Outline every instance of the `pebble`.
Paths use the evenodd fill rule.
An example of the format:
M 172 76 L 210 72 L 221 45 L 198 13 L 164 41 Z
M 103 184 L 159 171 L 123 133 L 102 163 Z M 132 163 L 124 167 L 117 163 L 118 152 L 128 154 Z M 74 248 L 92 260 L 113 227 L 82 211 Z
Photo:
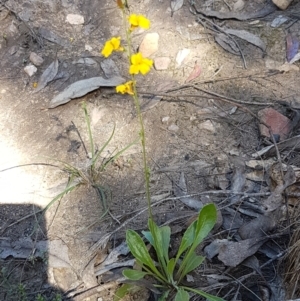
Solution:
M 139 47 L 139 52 L 141 52 L 144 57 L 148 57 L 150 56 L 158 50 L 158 43 L 159 37 L 158 33 L 149 33 L 145 35 L 145 36 Z
M 280 26 L 286 22 L 287 20 L 288 22 L 288 18 L 282 15 L 277 16 L 273 21 L 272 20 L 271 27 L 276 28 Z
M 171 60 L 169 57 L 158 57 L 154 59 L 154 66 L 156 70 L 167 70 L 170 64 Z
M 74 14 L 68 14 L 66 18 L 66 22 L 67 22 L 73 25 L 80 25 L 84 24 L 84 17 L 80 15 Z
M 205 130 L 212 133 L 215 133 L 215 128 L 213 124 L 210 120 L 207 120 L 207 121 L 200 123 L 198 127 L 199 130 Z
M 167 123 L 169 121 L 170 117 L 168 116 L 166 116 L 162 118 L 162 123 Z
M 280 136 L 280 140 L 285 139 L 287 138 L 292 128 L 291 121 L 291 120 L 277 111 L 271 108 L 266 108 L 258 112 L 258 116 L 259 120 L 267 125 L 271 128 L 273 135 L 278 135 Z M 260 134 L 266 137 L 270 137 L 269 129 L 264 125 L 261 122 L 259 125 Z
M 35 66 L 39 66 L 43 64 L 44 61 L 42 57 L 38 55 L 34 52 L 31 52 L 30 55 L 29 60 L 30 58 L 30 60 Z
M 173 124 L 169 126 L 168 129 L 170 131 L 176 132 L 180 129 L 179 128 L 176 124 Z
M 189 54 L 190 53 L 190 49 L 185 48 L 181 50 L 177 53 L 176 59 L 177 67 L 181 66 L 182 63 Z
M 25 67 L 24 70 L 27 74 L 28 75 L 31 77 L 37 72 L 37 68 L 33 65 L 29 65 Z
M 94 60 L 90 58 L 81 58 L 75 63 L 80 64 L 84 64 L 90 66 L 98 65 L 96 64 L 98 63 Z
M 281 9 L 284 10 L 291 4 L 293 0 L 272 0 L 275 5 Z
M 92 52 L 93 49 L 90 45 L 86 44 L 85 45 L 85 50 L 91 52 Z

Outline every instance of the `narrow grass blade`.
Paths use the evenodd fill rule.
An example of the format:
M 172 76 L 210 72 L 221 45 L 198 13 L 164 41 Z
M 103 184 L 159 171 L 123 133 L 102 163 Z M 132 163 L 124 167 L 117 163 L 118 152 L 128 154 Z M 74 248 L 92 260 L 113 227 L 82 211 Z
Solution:
M 94 157 L 93 157 L 91 162 L 91 166 L 94 166 L 97 161 L 99 157 L 103 151 L 105 149 L 112 139 L 114 135 L 115 131 L 115 125 L 114 123 L 114 127 L 112 132 L 110 136 L 106 142 L 105 142 L 101 148 Z
M 92 161 L 95 155 L 94 148 L 94 143 L 92 134 L 91 129 L 90 120 L 87 110 L 86 104 L 84 101 L 82 104 L 83 111 L 84 109 L 85 119 L 87 124 L 89 136 L 90 145 L 91 149 L 92 159 Z
M 108 164 L 115 160 L 123 153 L 133 145 L 137 143 L 140 139 L 139 137 L 138 139 L 137 139 L 118 152 L 112 157 L 103 164 L 102 163 L 101 170 L 99 171 L 103 171 Z

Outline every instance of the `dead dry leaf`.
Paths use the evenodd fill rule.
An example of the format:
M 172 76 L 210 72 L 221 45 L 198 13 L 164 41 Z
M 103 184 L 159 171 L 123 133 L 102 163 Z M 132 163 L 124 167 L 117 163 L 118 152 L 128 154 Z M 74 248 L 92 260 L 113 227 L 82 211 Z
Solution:
M 38 82 L 35 92 L 37 92 L 41 90 L 47 86 L 47 84 L 53 80 L 57 74 L 58 70 L 59 63 L 57 57 L 46 69 L 41 76 Z
M 276 226 L 276 222 L 273 218 L 268 216 L 260 215 L 259 217 L 254 219 L 249 222 L 242 225 L 238 231 L 239 234 L 242 239 L 257 238 L 259 238 L 265 236 L 268 232 L 273 230 Z
M 171 0 L 171 7 L 172 13 L 178 10 L 183 6 L 184 0 Z
M 60 105 L 64 104 L 68 102 L 72 99 L 77 98 L 83 96 L 88 93 L 97 89 L 101 86 L 110 87 L 114 87 L 123 83 L 125 79 L 121 77 L 116 76 L 109 79 L 105 79 L 101 77 L 95 77 L 78 81 L 72 84 L 68 87 L 62 92 L 60 93 L 50 101 L 49 108 L 54 108 Z
M 181 200 L 180 201 L 185 204 L 185 205 L 198 211 L 203 207 L 203 203 L 200 201 L 194 198 L 190 197 L 184 197 L 187 196 L 187 187 L 184 173 L 182 172 L 181 171 L 180 178 L 178 184 L 175 184 L 174 187 L 174 193 L 176 197 L 183 197 L 179 199 Z
M 225 32 L 228 34 L 233 35 L 250 43 L 256 46 L 262 50 L 264 53 L 266 50 L 266 46 L 264 42 L 257 36 L 245 30 L 226 29 Z
M 201 69 L 199 63 L 198 65 L 196 60 L 194 68 L 190 75 L 189 76 L 185 81 L 186 83 L 191 81 L 198 77 L 198 75 L 199 77 L 201 73 Z
M 236 242 L 225 240 L 220 244 L 219 248 L 219 252 L 218 259 L 223 262 L 227 266 L 235 267 L 237 266 L 250 256 L 256 253 L 259 248 L 269 239 L 267 238 L 259 238 L 261 239 L 254 238 L 243 240 L 242 241 Z

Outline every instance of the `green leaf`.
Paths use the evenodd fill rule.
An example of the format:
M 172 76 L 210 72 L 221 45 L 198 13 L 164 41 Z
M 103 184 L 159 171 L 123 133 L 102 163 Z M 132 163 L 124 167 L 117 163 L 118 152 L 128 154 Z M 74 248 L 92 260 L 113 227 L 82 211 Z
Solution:
M 152 246 L 154 246 L 154 242 L 153 237 L 150 231 L 142 231 L 142 233 L 144 236 L 149 242 Z
M 192 252 L 190 255 L 189 259 L 186 263 L 182 271 L 181 279 L 182 278 L 190 272 L 192 271 L 202 264 L 202 263 L 205 259 L 205 257 L 201 256 L 197 256 L 195 252 Z
M 148 222 L 148 226 L 153 238 L 154 245 L 153 245 L 159 260 L 160 261 L 164 259 L 164 253 L 162 247 L 163 245 L 161 232 L 159 228 L 156 224 L 152 219 L 149 219 Z
M 203 207 L 198 216 L 196 227 L 195 240 L 192 245 L 198 246 L 209 233 L 213 228 L 216 222 L 217 218 L 217 213 L 216 206 L 213 204 L 208 204 Z
M 163 254 L 166 262 L 170 261 L 169 260 L 169 248 L 171 236 L 171 231 L 170 227 L 166 226 L 162 227 L 160 227 L 160 230 L 162 238 L 162 244 Z
M 195 289 L 188 287 L 182 287 L 186 290 L 188 290 L 192 292 L 202 296 L 206 298 L 209 301 L 227 301 L 222 298 L 209 294 L 201 290 Z
M 162 294 L 163 295 L 159 297 L 158 301 L 166 301 L 168 296 L 170 292 L 168 289 L 167 291 L 166 291 Z
M 190 236 L 187 237 L 192 237 L 192 234 L 194 234 L 193 240 L 192 244 L 185 255 L 185 256 L 177 273 L 175 277 L 179 279 L 179 283 L 182 280 L 183 276 L 182 272 L 183 270 L 187 265 L 193 253 L 196 248 L 203 240 L 209 233 L 213 228 L 216 222 L 217 218 L 217 212 L 216 208 L 214 204 L 208 204 L 203 207 L 199 213 L 198 218 L 191 226 L 194 225 L 195 229 L 195 232 L 188 235 Z M 190 227 L 186 230 L 186 232 L 188 231 Z M 176 259 L 178 259 L 178 253 Z
M 195 238 L 195 234 L 197 221 L 194 221 L 187 229 L 184 234 L 182 238 L 181 242 L 176 258 L 176 263 L 177 261 L 181 255 L 181 254 L 187 250 L 187 248 L 191 246 Z
M 113 301 L 118 301 L 125 297 L 130 291 L 130 290 L 132 286 L 131 284 L 123 284 L 121 287 L 116 290 Z
M 147 276 L 147 273 L 146 272 L 130 269 L 126 269 L 122 272 L 124 276 L 125 277 L 129 279 L 134 281 L 142 279 L 146 274 Z
M 184 289 L 180 288 L 179 289 L 175 296 L 175 301 L 189 301 L 190 298 L 189 297 L 188 291 L 187 293 Z
M 175 258 L 172 258 L 168 261 L 167 265 L 167 269 L 168 275 L 173 275 L 176 262 L 175 263 Z
M 131 252 L 136 259 L 143 264 L 147 266 L 157 275 L 162 278 L 164 277 L 160 273 L 155 266 L 153 261 L 149 254 L 149 253 L 141 237 L 135 231 L 131 230 L 127 230 L 126 233 L 126 241 L 129 248 Z

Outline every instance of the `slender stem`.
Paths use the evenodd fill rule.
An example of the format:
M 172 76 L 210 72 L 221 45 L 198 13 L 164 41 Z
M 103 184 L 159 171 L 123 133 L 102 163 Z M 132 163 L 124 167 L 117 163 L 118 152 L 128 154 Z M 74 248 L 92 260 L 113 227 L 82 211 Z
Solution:
M 140 136 L 142 148 L 143 160 L 143 164 L 145 183 L 146 197 L 148 205 L 148 210 L 150 219 L 154 220 L 153 219 L 151 203 L 150 186 L 150 172 L 149 168 L 147 164 L 146 143 L 145 132 L 144 124 L 137 92 L 136 85 L 135 76 L 131 74 L 131 79 L 133 83 L 133 93 L 135 93 L 131 96 L 133 97 L 136 109 L 136 110 L 140 125 Z M 129 62 L 129 66 L 131 63 L 131 57 L 132 53 L 131 48 L 131 34 L 130 30 L 127 30 L 126 17 L 125 10 L 123 7 L 122 11 L 124 26 L 126 32 L 127 48 L 127 54 Z

